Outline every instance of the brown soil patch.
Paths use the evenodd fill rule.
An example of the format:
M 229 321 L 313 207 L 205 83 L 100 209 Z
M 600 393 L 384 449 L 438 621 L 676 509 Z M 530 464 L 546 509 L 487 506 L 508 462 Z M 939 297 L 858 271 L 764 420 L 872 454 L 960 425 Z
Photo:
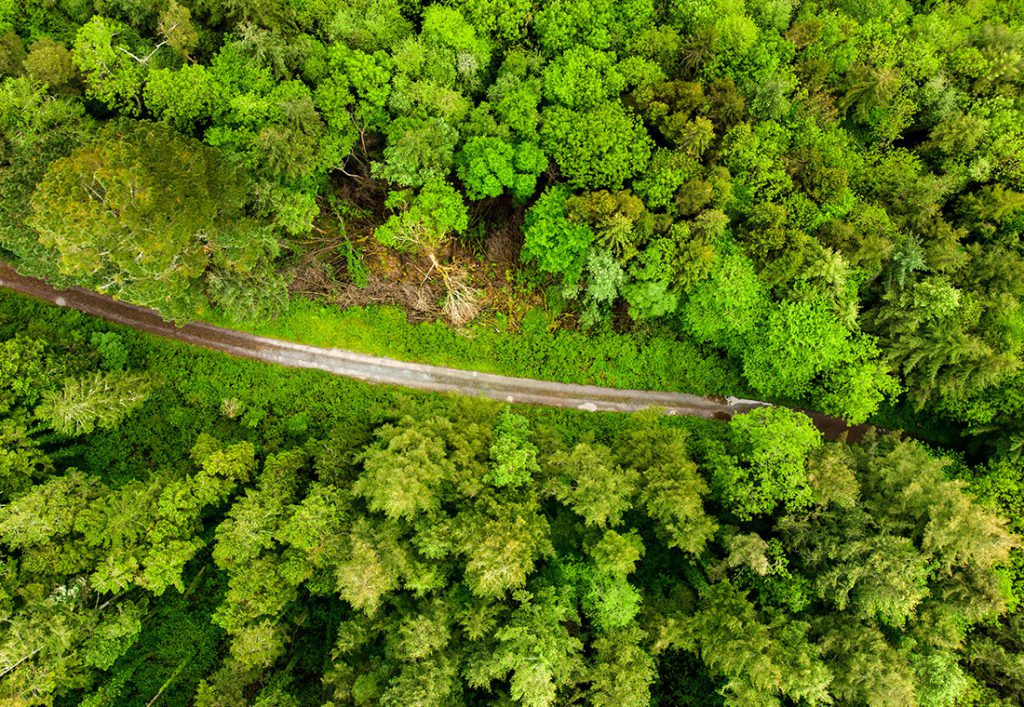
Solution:
M 522 244 L 523 209 L 507 197 L 470 203 L 470 227 L 464 236 L 450 239 L 431 257 L 429 253 L 404 254 L 381 245 L 373 235 L 374 229 L 387 218 L 382 192 L 371 180 L 337 179 L 336 184 L 338 201 L 349 206 L 340 215 L 327 207 L 318 223 L 316 236 L 296 246 L 301 253 L 293 270 L 292 292 L 342 306 L 392 305 L 404 308 L 411 323 L 444 318 L 457 327 L 467 322 L 451 305 L 443 310 L 449 286 L 461 291 L 457 300 L 474 303 L 470 311 L 486 321 L 501 312 L 514 328 L 527 310 L 543 305 L 542 294 L 529 291 L 517 282 Z M 367 286 L 358 288 L 348 270 L 346 240 L 358 253 L 368 273 Z
M 371 276 L 371 280 L 366 287 L 361 288 L 352 283 L 342 283 L 336 290 L 330 300 L 342 307 L 377 305 L 388 305 L 399 306 L 406 311 L 408 320 L 413 323 L 436 320 L 442 316 L 440 303 L 445 293 L 443 284 L 431 280 L 420 285 L 412 283 L 395 282 Z

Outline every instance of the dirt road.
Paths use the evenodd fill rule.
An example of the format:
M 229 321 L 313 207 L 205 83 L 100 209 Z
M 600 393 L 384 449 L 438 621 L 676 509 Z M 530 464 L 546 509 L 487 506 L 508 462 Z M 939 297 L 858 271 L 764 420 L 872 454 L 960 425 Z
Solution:
M 60 306 L 64 306 L 145 332 L 237 356 L 299 368 L 311 368 L 372 383 L 386 384 L 437 392 L 455 393 L 507 402 L 570 408 L 587 411 L 633 412 L 657 405 L 667 414 L 726 420 L 737 414 L 768 405 L 764 402 L 731 398 L 705 397 L 680 393 L 628 390 L 527 379 L 406 362 L 331 348 L 322 348 L 268 338 L 197 322 L 180 326 L 164 321 L 157 312 L 80 288 L 58 291 L 43 281 L 23 276 L 6 264 L 0 264 L 0 286 Z M 845 433 L 850 441 L 855 441 L 865 434 L 866 426 L 851 427 L 839 419 L 805 411 L 828 438 L 836 439 Z

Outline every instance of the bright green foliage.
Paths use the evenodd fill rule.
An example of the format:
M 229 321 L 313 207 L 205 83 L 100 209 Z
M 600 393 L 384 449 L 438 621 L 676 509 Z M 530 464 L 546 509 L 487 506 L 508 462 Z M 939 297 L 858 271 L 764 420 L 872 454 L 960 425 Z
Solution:
M 450 233 L 463 233 L 469 224 L 465 205 L 459 193 L 447 182 L 434 181 L 426 183 L 420 191 L 410 198 L 408 191 L 394 192 L 389 197 L 389 206 L 398 212 L 390 217 L 383 225 L 376 229 L 375 236 L 381 243 L 402 250 L 437 249 Z
M 991 280 L 989 291 L 979 297 L 965 292 L 940 279 L 928 279 L 916 283 L 911 287 L 889 293 L 874 318 L 874 329 L 892 341 L 888 354 L 889 360 L 902 371 L 912 391 L 912 396 L 918 408 L 934 397 L 957 402 L 1004 379 L 1019 368 L 1017 353 L 1024 343 L 1024 333 L 1019 324 L 1021 320 L 1020 305 L 1016 298 L 999 297 L 1002 283 L 997 279 Z M 1001 256 L 1010 264 L 1016 259 L 1008 253 Z
M 724 678 L 723 692 L 730 704 L 771 703 L 783 695 L 812 704 L 828 704 L 831 700 L 828 689 L 832 673 L 819 656 L 817 648 L 807 640 L 809 626 L 802 622 L 792 622 L 780 619 L 770 625 L 760 619 L 754 606 L 744 593 L 726 581 L 711 586 L 702 598 L 700 611 L 665 632 L 674 636 L 665 643 L 684 646 L 697 651 L 711 670 Z
M 145 89 L 145 106 L 158 117 L 168 122 L 178 130 L 187 134 L 193 132 L 197 126 L 209 121 L 220 111 L 222 98 L 219 94 L 219 87 L 205 68 L 200 65 L 187 65 L 176 71 L 165 69 L 155 69 L 149 74 Z
M 533 475 L 541 472 L 537 460 L 538 449 L 529 440 L 529 420 L 511 412 L 505 412 L 496 424 L 495 439 L 490 448 L 490 456 L 494 466 L 483 479 L 496 487 L 518 486 L 530 483 Z
M 129 115 L 137 116 L 142 110 L 141 96 L 148 58 L 141 48 L 142 44 L 130 29 L 120 22 L 96 15 L 78 31 L 72 53 L 73 62 L 85 77 L 88 95 L 105 104 L 110 108 L 120 110 Z
M 733 417 L 730 426 L 730 452 L 736 456 L 719 459 L 713 466 L 713 483 L 726 508 L 739 519 L 748 520 L 754 516 L 772 513 L 777 505 L 784 505 L 788 512 L 795 512 L 810 506 L 813 496 L 805 467 L 807 455 L 821 444 L 821 435 L 805 415 L 782 408 L 763 408 Z
M 458 131 L 441 118 L 399 118 L 388 129 L 388 145 L 383 154 L 385 162 L 375 166 L 376 176 L 401 185 L 410 186 L 421 186 L 427 182 L 442 179 L 447 175 L 453 164 L 455 147 L 459 136 Z
M 59 432 L 66 435 L 79 435 L 91 433 L 95 428 L 110 429 L 120 424 L 123 419 L 145 401 L 153 385 L 146 376 L 112 373 L 97 373 L 85 378 L 67 380 L 60 392 L 51 392 L 45 395 L 35 414 Z
M 429 6 L 423 10 L 422 30 L 418 39 L 423 49 L 422 60 L 416 55 L 420 53 L 411 47 L 411 42 L 399 47 L 399 52 L 410 48 L 413 63 L 406 72 L 412 74 L 417 74 L 430 83 L 451 88 L 457 87 L 472 91 L 479 89 L 491 58 L 490 42 L 478 35 L 475 29 L 457 9 L 438 4 Z
M 566 0 L 556 0 L 545 5 L 535 18 L 536 32 L 540 44 L 546 53 L 554 55 L 582 44 L 598 49 L 617 48 L 623 39 L 634 35 L 652 23 L 654 12 L 653 4 L 647 0 L 633 0 L 617 4 L 608 0 L 583 0 L 577 3 Z
M 582 669 L 581 642 L 567 631 L 564 622 L 570 619 L 573 610 L 565 605 L 551 588 L 545 588 L 533 595 L 527 592 L 519 593 L 516 598 L 521 604 L 512 612 L 509 621 L 495 632 L 492 654 L 474 666 L 468 677 L 471 685 L 487 686 L 494 679 L 509 679 L 511 697 L 525 705 L 537 706 L 554 704 L 559 689 L 575 682 L 576 673 Z
M 570 283 L 578 278 L 583 266 L 583 260 L 594 237 L 593 231 L 587 226 L 571 222 L 567 217 L 565 202 L 569 192 L 563 188 L 557 187 L 545 191 L 527 212 L 524 227 L 525 242 L 522 253 L 524 259 L 535 259 L 540 270 L 563 275 Z
M 489 104 L 504 125 L 524 139 L 535 141 L 540 120 L 539 107 L 542 97 L 542 81 L 539 75 L 540 58 L 522 50 L 516 50 L 508 53 L 487 93 Z
M 199 40 L 199 34 L 192 19 L 192 14 L 189 8 L 173 0 L 170 0 L 165 9 L 160 13 L 157 24 L 157 31 L 171 47 L 187 58 L 196 46 Z
M 594 562 L 598 572 L 610 576 L 624 577 L 634 571 L 637 564 L 644 554 L 644 549 L 641 539 L 634 533 L 622 535 L 613 530 L 606 530 L 599 541 L 587 551 Z
M 653 153 L 652 158 L 644 173 L 638 176 L 634 181 L 634 189 L 651 209 L 670 209 L 677 191 L 699 168 L 698 162 L 679 151 L 670 151 L 663 148 L 656 148 Z
M 541 146 L 555 161 L 568 184 L 576 189 L 621 188 L 624 182 L 642 172 L 650 159 L 653 143 L 639 120 L 618 102 L 606 101 L 587 111 L 575 111 L 557 106 L 545 109 L 541 131 Z
M 508 592 L 525 586 L 539 559 L 552 553 L 549 537 L 549 527 L 534 498 L 524 504 L 512 504 L 496 499 L 473 511 L 463 511 L 456 519 L 459 528 L 456 532 L 458 552 L 466 557 L 464 580 L 473 594 L 484 599 L 496 599 L 505 596 Z
M 377 434 L 387 446 L 382 449 L 370 450 L 363 461 L 364 470 L 352 489 L 353 494 L 364 497 L 370 510 L 383 513 L 390 519 L 404 518 L 410 521 L 423 512 L 429 514 L 439 510 L 441 501 L 437 488 L 441 481 L 452 474 L 443 443 L 413 428 L 409 419 L 402 429 L 384 428 Z
M 583 518 L 586 524 L 600 527 L 620 525 L 622 514 L 633 505 L 633 499 L 641 474 L 634 469 L 622 469 L 615 464 L 610 450 L 606 447 L 581 444 L 568 453 L 557 453 L 548 460 L 556 497 Z
M 749 260 L 739 255 L 730 255 L 723 259 L 713 271 L 710 278 L 696 287 L 690 294 L 681 309 L 688 331 L 699 340 L 718 346 L 736 355 L 740 355 L 748 338 L 759 324 L 767 306 L 765 289 Z
M 641 232 L 645 227 L 649 227 L 650 215 L 646 212 L 643 202 L 627 190 L 612 192 L 603 190 L 570 197 L 566 200 L 566 209 L 572 221 L 586 224 L 595 229 L 601 246 L 608 252 L 624 263 L 637 255 L 636 242 L 641 236 Z
M 547 159 L 536 145 L 528 142 L 512 145 L 498 138 L 474 137 L 467 141 L 456 159 L 460 179 L 464 182 L 468 195 L 472 200 L 499 196 L 508 189 L 517 201 L 524 202 L 535 192 L 537 177 L 547 166 Z
M 330 25 L 330 33 L 332 37 L 355 49 L 367 52 L 371 52 L 391 47 L 412 34 L 412 24 L 402 14 L 402 4 L 393 0 L 364 0 L 360 2 L 349 3 L 338 7 Z
M 834 368 L 823 376 L 821 392 L 814 394 L 821 411 L 838 416 L 855 423 L 865 421 L 884 399 L 894 399 L 903 390 L 887 365 L 879 359 L 879 351 L 872 337 L 861 335 L 851 340 L 849 349 L 841 365 Z
M 593 249 L 588 258 L 586 267 L 587 283 L 585 294 L 586 307 L 582 314 L 581 321 L 586 325 L 591 325 L 600 321 L 603 315 L 616 300 L 626 281 L 626 277 L 621 267 L 608 251 Z
M 521 41 L 526 37 L 528 25 L 532 18 L 533 6 L 528 0 L 470 0 L 459 5 L 468 20 L 477 30 L 486 32 L 503 44 L 513 44 Z
M 663 281 L 655 281 L 631 284 L 623 287 L 623 294 L 629 305 L 630 316 L 639 321 L 661 317 L 672 313 L 676 310 L 678 303 L 678 295 L 668 290 L 668 284 Z
M 595 652 L 591 667 L 592 683 L 588 697 L 593 705 L 603 707 L 643 707 L 650 703 L 650 685 L 656 678 L 655 662 L 639 644 L 643 639 L 643 633 L 633 628 L 628 628 L 612 632 L 595 640 L 594 645 Z
M 569 49 L 557 59 L 547 66 L 544 73 L 544 87 L 545 97 L 549 102 L 562 105 L 569 109 L 584 110 L 596 107 L 607 99 L 616 98 L 625 86 L 625 82 L 615 68 L 615 54 L 597 51 L 585 46 L 579 46 Z
M 101 346 L 114 334 L 128 353 L 117 376 L 161 376 L 142 416 L 65 441 L 50 436 L 53 457 L 45 476 L 25 478 L 0 507 L 0 543 L 9 561 L 0 566 L 0 656 L 11 669 L 0 684 L 3 699 L 34 702 L 153 695 L 162 688 L 181 703 L 238 704 L 253 696 L 286 704 L 364 702 L 391 704 L 510 700 L 525 704 L 563 704 L 578 694 L 591 703 L 643 705 L 666 693 L 687 704 L 683 684 L 719 684 L 727 703 L 944 703 L 965 699 L 976 671 L 994 686 L 1006 683 L 1016 647 L 997 622 L 970 628 L 1007 609 L 1010 596 L 1005 567 L 1018 540 L 948 472 L 956 468 L 918 443 L 868 435 L 863 445 L 825 444 L 804 416 L 775 407 L 737 416 L 727 429 L 714 422 L 681 424 L 650 413 L 632 418 L 598 417 L 525 408 L 514 413 L 485 402 L 390 394 L 306 371 L 283 375 L 278 370 L 175 347 L 35 304 L 11 307 L 12 317 L 33 313 L 37 337 L 49 337 L 55 317 L 64 325 L 52 339 L 6 338 L 4 420 L 29 416 L 62 380 L 90 380 L 103 358 L 97 350 L 64 357 L 64 341 Z M 988 498 L 1013 497 L 1013 477 L 1005 470 L 986 487 Z M 147 470 L 129 461 L 139 458 L 160 460 Z
M 83 657 L 86 664 L 103 670 L 108 669 L 135 644 L 141 631 L 144 608 L 131 602 L 126 602 L 117 606 L 117 612 L 101 620 L 83 647 Z
M 638 504 L 655 523 L 659 534 L 669 547 L 676 547 L 686 552 L 696 554 L 702 551 L 706 543 L 716 530 L 717 524 L 705 511 L 702 501 L 708 490 L 706 482 L 697 472 L 695 464 L 688 458 L 684 434 L 677 429 L 651 429 L 632 432 L 625 436 L 625 445 L 619 455 L 625 465 L 639 471 L 641 475 Z
M 6 415 L 10 414 L 19 407 L 29 407 L 36 403 L 45 389 L 47 374 L 44 354 L 45 342 L 23 336 L 17 336 L 3 341 L 0 362 L 0 412 Z
M 744 373 L 753 387 L 766 396 L 796 398 L 806 393 L 817 375 L 842 361 L 848 348 L 849 331 L 838 322 L 820 304 L 804 302 L 789 302 L 772 307 L 762 325 L 750 333 L 749 345 L 744 354 Z

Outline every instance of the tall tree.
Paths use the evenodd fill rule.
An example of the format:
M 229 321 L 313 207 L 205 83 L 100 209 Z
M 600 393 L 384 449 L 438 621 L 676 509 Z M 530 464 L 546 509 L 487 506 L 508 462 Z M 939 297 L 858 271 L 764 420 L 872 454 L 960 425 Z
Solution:
M 156 308 L 170 317 L 188 317 L 205 306 L 198 285 L 209 267 L 216 266 L 247 272 L 276 249 L 276 244 L 245 214 L 246 180 L 213 151 L 158 124 L 137 122 L 108 125 L 95 142 L 52 164 L 34 194 L 31 225 L 38 231 L 40 242 L 59 254 L 61 272 L 77 276 L 102 290 Z

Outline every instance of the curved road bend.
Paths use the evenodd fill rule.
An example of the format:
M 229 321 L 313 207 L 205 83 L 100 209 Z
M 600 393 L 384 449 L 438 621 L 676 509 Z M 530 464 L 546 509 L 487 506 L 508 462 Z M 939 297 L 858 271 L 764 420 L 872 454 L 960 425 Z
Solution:
M 163 319 L 156 311 L 127 303 L 86 289 L 57 290 L 41 280 L 20 275 L 9 265 L 0 263 L 0 286 L 60 306 L 64 306 L 145 332 L 233 355 L 292 367 L 317 369 L 367 382 L 487 398 L 510 403 L 522 403 L 590 411 L 635 412 L 651 406 L 662 408 L 666 414 L 729 420 L 734 415 L 770 404 L 765 402 L 733 398 L 705 397 L 681 393 L 629 390 L 527 379 L 406 362 L 331 348 L 322 348 L 235 331 L 200 322 L 190 323 L 180 327 Z M 858 441 L 867 429 L 866 425 L 850 426 L 839 419 L 804 410 L 828 439 L 836 439 L 845 432 L 849 441 Z

